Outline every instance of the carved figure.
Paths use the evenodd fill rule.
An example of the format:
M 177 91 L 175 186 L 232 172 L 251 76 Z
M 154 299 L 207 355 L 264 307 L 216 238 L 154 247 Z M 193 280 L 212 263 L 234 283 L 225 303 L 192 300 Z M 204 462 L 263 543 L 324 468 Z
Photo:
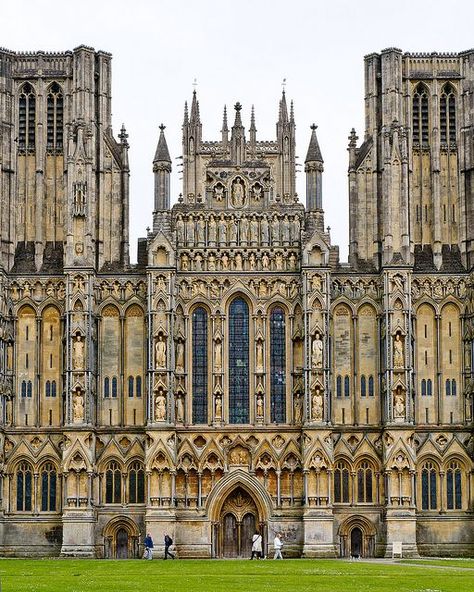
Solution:
M 272 222 L 271 228 L 272 236 L 272 243 L 275 245 L 279 244 L 280 240 L 280 223 L 277 215 L 274 215 Z
M 269 243 L 269 226 L 268 221 L 266 216 L 263 216 L 261 222 L 260 226 L 261 230 L 261 239 L 262 245 L 268 245 Z
M 323 421 L 323 398 L 319 384 L 315 388 L 312 398 L 312 404 L 311 408 L 312 418 L 315 421 Z
M 300 392 L 296 393 L 295 392 L 293 404 L 294 410 L 294 420 L 295 424 L 301 424 L 302 420 L 302 397 Z
M 73 395 L 73 419 L 74 423 L 81 423 L 84 419 L 84 397 L 82 392 L 80 388 L 77 388 Z
M 321 338 L 319 332 L 316 332 L 313 342 L 312 347 L 312 367 L 317 369 L 323 367 L 323 343 Z
M 155 360 L 156 368 L 166 368 L 166 342 L 163 336 L 161 334 L 155 342 Z
M 222 400 L 220 395 L 216 395 L 215 400 L 215 419 L 217 420 L 221 420 L 222 418 Z
M 186 222 L 186 226 L 187 244 L 189 245 L 193 245 L 194 243 L 194 231 L 195 229 L 193 217 L 189 215 Z
M 255 215 L 253 215 L 251 220 L 250 223 L 250 241 L 252 245 L 254 245 L 258 244 L 259 224 L 257 219 Z
M 240 221 L 240 244 L 245 245 L 247 244 L 248 237 L 249 223 L 247 216 L 243 216 Z
M 263 372 L 263 342 L 259 339 L 256 344 L 256 371 L 259 372 Z
M 185 357 L 184 352 L 185 354 L 185 350 L 183 341 L 181 339 L 177 342 L 176 349 L 176 372 L 179 373 L 184 373 Z
M 395 418 L 405 418 L 405 399 L 401 385 L 397 386 L 397 387 L 394 399 L 394 414 Z
M 178 394 L 176 400 L 176 418 L 178 422 L 182 423 L 184 420 L 184 397 L 182 394 Z
M 229 243 L 235 245 L 237 242 L 237 225 L 236 221 L 234 217 L 231 217 L 229 221 L 228 231 L 228 235 Z
M 205 222 L 203 216 L 201 215 L 196 223 L 196 231 L 197 243 L 201 246 L 205 244 Z
M 219 338 L 215 343 L 214 354 L 214 366 L 215 372 L 221 372 L 222 370 L 222 344 Z
M 208 224 L 208 241 L 211 246 L 214 246 L 216 242 L 217 227 L 215 219 L 213 215 L 211 214 Z
M 401 335 L 398 331 L 393 342 L 393 352 L 394 368 L 404 368 L 404 350 L 403 343 Z
M 240 178 L 236 178 L 232 185 L 232 205 L 237 208 L 244 206 L 245 196 L 245 189 L 242 181 Z
M 263 400 L 263 396 L 262 395 L 258 395 L 257 397 L 256 406 L 256 413 L 257 417 L 262 418 L 264 414 Z
M 165 421 L 166 417 L 166 398 L 163 391 L 162 387 L 160 387 L 155 397 L 155 421 Z
M 227 224 L 225 219 L 224 214 L 221 214 L 218 225 L 219 243 L 221 245 L 225 245 L 227 241 Z
M 73 343 L 73 370 L 80 370 L 84 369 L 84 343 L 81 336 L 77 335 L 75 340 Z
M 177 240 L 178 244 L 182 244 L 184 243 L 184 239 L 185 227 L 182 216 L 178 214 L 176 221 L 176 232 Z

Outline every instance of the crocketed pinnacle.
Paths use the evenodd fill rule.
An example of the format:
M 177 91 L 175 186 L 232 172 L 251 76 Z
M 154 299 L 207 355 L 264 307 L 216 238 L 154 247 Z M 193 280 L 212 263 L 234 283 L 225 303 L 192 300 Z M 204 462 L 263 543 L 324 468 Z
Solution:
M 311 127 L 312 132 L 310 141 L 305 161 L 305 163 L 312 162 L 318 162 L 323 163 L 323 160 L 316 133 L 317 126 L 314 123 Z
M 159 128 L 160 129 L 160 133 L 158 142 L 153 162 L 164 162 L 171 163 L 171 160 L 164 132 L 165 127 L 162 123 Z

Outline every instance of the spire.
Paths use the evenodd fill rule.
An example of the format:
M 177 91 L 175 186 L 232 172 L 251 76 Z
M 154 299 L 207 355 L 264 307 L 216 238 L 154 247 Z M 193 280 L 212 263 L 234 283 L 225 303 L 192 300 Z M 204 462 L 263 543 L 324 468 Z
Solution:
M 227 132 L 229 131 L 227 117 L 227 112 L 226 105 L 224 105 L 223 118 L 222 132 Z
M 286 94 L 284 89 L 282 92 L 282 97 L 280 101 L 279 114 L 279 122 L 282 123 L 287 123 L 288 121 L 288 111 L 286 99 Z
M 290 107 L 290 123 L 293 123 L 293 125 L 295 121 L 294 118 L 294 105 L 293 100 L 291 100 Z
M 255 147 L 256 141 L 256 133 L 257 131 L 255 121 L 255 116 L 254 105 L 252 105 L 251 112 L 251 119 L 249 131 L 250 133 L 250 142 L 254 150 Z
M 224 105 L 223 118 L 222 131 L 221 129 L 222 137 L 222 143 L 224 152 L 226 152 L 227 151 L 228 141 L 229 127 L 228 129 L 227 112 L 226 105 Z
M 234 105 L 235 113 L 235 119 L 231 135 L 231 158 L 236 164 L 240 164 L 244 161 L 245 155 L 245 131 L 242 123 L 241 114 L 242 106 L 239 101 Z
M 184 126 L 188 125 L 189 121 L 188 110 L 188 104 L 186 100 L 185 102 L 184 111 L 184 115 L 183 126 Z
M 193 124 L 198 124 L 200 123 L 199 102 L 197 98 L 196 90 L 193 91 L 193 96 L 191 108 L 190 123 Z
M 158 142 L 153 162 L 155 163 L 162 162 L 170 163 L 171 165 L 171 160 L 167 144 L 164 133 L 165 127 L 162 123 L 159 127 L 160 133 Z
M 306 156 L 305 163 L 312 162 L 316 162 L 323 163 L 323 159 L 321 153 L 316 133 L 317 126 L 314 123 L 311 127 L 312 132 L 307 154 Z
M 234 107 L 235 111 L 236 111 L 234 124 L 232 129 L 237 128 L 241 128 L 243 127 L 241 117 L 241 113 L 242 106 L 240 102 L 237 102 Z
M 129 147 L 128 142 L 128 135 L 124 124 L 122 124 L 121 130 L 119 135 L 120 143 L 128 148 Z

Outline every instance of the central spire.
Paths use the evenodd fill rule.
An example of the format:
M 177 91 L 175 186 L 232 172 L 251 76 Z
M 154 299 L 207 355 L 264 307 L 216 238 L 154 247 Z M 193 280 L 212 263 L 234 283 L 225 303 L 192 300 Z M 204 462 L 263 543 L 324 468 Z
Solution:
M 245 158 L 245 130 L 242 123 L 241 114 L 242 106 L 240 102 L 238 102 L 234 105 L 235 113 L 235 120 L 232 128 L 231 141 L 231 159 L 237 164 L 241 164 Z

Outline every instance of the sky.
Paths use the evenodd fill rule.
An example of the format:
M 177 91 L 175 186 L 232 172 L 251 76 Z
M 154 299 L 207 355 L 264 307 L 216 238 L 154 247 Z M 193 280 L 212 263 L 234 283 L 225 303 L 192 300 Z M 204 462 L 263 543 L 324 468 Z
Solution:
M 190 100 L 196 79 L 205 140 L 219 140 L 224 104 L 233 115 L 233 106 L 238 100 L 243 104 L 242 118 L 248 129 L 252 103 L 256 114 L 257 140 L 274 139 L 282 82 L 285 78 L 287 99 L 293 99 L 295 107 L 297 153 L 299 159 L 297 191 L 304 204 L 304 162 L 313 121 L 318 125 L 318 137 L 324 161 L 323 198 L 326 225 L 331 227 L 331 243 L 340 245 L 341 259 L 346 261 L 348 238 L 347 139 L 352 126 L 363 139 L 364 113 L 363 56 L 392 46 L 407 51 L 461 51 L 474 47 L 474 2 L 467 0 L 399 0 L 395 2 L 364 0 L 132 0 L 14 0 L 0 0 L 0 45 L 15 51 L 63 51 L 84 44 L 113 53 L 112 107 L 114 134 L 118 134 L 123 122 L 129 135 L 131 178 L 130 216 L 131 258 L 135 262 L 137 237 L 146 236 L 146 227 L 152 224 L 153 196 L 152 163 L 161 122 L 166 126 L 165 132 L 173 163 L 171 186 L 173 204 L 181 191 L 181 181 L 178 169 L 184 101 Z

